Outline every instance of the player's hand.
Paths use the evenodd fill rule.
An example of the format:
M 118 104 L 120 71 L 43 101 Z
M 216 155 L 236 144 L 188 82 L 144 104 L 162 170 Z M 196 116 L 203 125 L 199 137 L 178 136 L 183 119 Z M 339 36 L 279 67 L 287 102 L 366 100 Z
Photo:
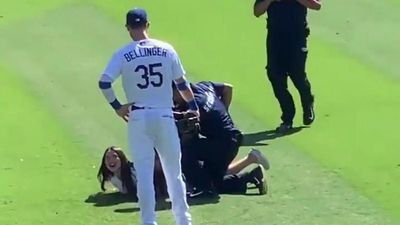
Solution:
M 190 113 L 194 115 L 199 119 L 200 119 L 200 115 L 199 110 L 187 110 L 186 113 L 189 114 Z
M 130 104 L 124 104 L 126 105 L 122 105 L 120 109 L 115 110 L 118 116 L 120 116 L 124 121 L 128 122 L 129 116 L 129 107 L 132 105 Z
M 177 111 L 173 111 L 173 115 L 176 121 L 177 120 L 182 119 L 184 117 L 185 113 L 186 112 Z

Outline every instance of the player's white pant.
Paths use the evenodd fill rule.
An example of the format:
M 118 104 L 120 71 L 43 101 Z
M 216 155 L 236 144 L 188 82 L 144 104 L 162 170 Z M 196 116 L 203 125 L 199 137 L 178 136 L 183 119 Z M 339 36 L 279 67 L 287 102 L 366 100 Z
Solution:
M 142 225 L 157 225 L 156 221 L 155 204 L 155 194 L 153 182 L 154 162 L 155 155 L 154 150 L 154 146 L 159 154 L 167 183 L 168 191 L 172 204 L 172 210 L 176 220 L 176 225 L 191 225 L 191 216 L 189 213 L 189 207 L 186 200 L 186 189 L 182 178 L 181 165 L 180 161 L 181 157 L 180 144 L 176 126 L 172 114 L 171 109 L 140 109 L 131 112 L 128 125 L 128 135 L 129 143 L 137 175 L 137 186 Z

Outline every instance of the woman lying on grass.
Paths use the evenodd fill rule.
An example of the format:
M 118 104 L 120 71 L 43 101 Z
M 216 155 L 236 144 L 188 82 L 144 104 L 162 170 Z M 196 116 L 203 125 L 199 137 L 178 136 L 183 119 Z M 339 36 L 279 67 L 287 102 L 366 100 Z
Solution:
M 136 172 L 134 168 L 134 164 L 128 160 L 121 148 L 115 146 L 111 146 L 106 149 L 103 155 L 101 165 L 98 172 L 97 176 L 100 183 L 101 188 L 104 192 L 106 189 L 106 182 L 110 182 L 120 193 L 132 195 L 136 197 L 137 192 L 136 181 Z M 156 153 L 155 164 L 154 177 L 154 181 L 156 192 L 156 198 L 165 198 L 167 195 L 167 188 L 165 182 L 165 180 L 160 161 Z
M 134 164 L 128 160 L 125 154 L 121 148 L 115 146 L 111 146 L 106 149 L 103 155 L 100 167 L 97 176 L 102 190 L 106 192 L 106 183 L 109 182 L 122 194 L 128 194 L 136 198 L 137 191 L 136 182 L 136 172 L 134 168 Z M 269 164 L 265 156 L 259 151 L 253 148 L 245 157 L 231 163 L 226 174 L 234 174 L 239 172 L 252 164 L 264 165 L 263 166 L 267 171 L 269 168 Z M 157 199 L 164 199 L 168 197 L 167 189 L 161 164 L 157 154 L 156 155 L 155 161 L 154 180 L 155 190 Z

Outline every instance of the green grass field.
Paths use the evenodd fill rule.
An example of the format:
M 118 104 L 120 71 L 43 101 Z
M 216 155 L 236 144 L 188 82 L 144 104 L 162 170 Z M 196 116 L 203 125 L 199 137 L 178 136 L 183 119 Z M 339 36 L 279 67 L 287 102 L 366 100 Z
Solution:
M 98 77 L 114 50 L 130 41 L 124 27 L 125 12 L 136 5 L 147 8 L 152 23 L 150 32 L 153 37 L 166 40 L 175 46 L 192 81 L 209 80 L 233 83 L 234 87 L 233 118 L 246 135 L 246 146 L 241 149 L 240 155 L 246 155 L 251 146 L 256 146 L 269 156 L 272 166 L 268 174 L 270 189 L 268 196 L 239 196 L 223 195 L 219 203 L 192 205 L 194 224 L 203 225 L 225 224 L 234 225 L 284 224 L 291 225 L 400 225 L 400 149 L 398 130 L 400 126 L 400 70 L 398 62 L 400 56 L 399 1 L 346 0 L 324 1 L 322 11 L 310 13 L 311 34 L 308 70 L 316 97 L 317 120 L 313 125 L 289 136 L 276 138 L 267 133 L 279 123 L 279 109 L 264 72 L 265 56 L 265 20 L 252 17 L 252 1 L 231 2 L 206 0 L 200 3 L 180 0 L 161 1 L 61 0 L 3 1 L 0 8 L 0 108 L 0 225 L 74 224 L 95 225 L 138 224 L 137 204 L 107 195 L 100 198 L 88 198 L 99 191 L 96 175 L 100 158 L 106 146 L 113 145 L 127 146 L 125 125 L 105 102 L 97 86 Z M 159 211 L 159 225 L 175 224 L 169 210 Z M 297 126 L 301 126 L 301 111 L 295 122 Z

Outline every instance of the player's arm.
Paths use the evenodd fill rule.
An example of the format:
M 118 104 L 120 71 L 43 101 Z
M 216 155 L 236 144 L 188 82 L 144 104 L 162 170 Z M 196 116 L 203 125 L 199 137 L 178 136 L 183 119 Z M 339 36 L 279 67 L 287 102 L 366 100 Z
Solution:
M 199 109 L 197 103 L 195 102 L 194 95 L 190 87 L 190 85 L 188 81 L 186 80 L 185 76 L 183 76 L 181 77 L 174 80 L 174 81 L 176 85 L 177 89 L 181 95 L 183 99 L 187 102 L 188 106 L 189 112 L 193 113 L 197 116 L 199 116 Z
M 185 76 L 186 72 L 185 71 L 178 55 L 176 51 L 175 51 L 172 47 L 170 51 L 170 55 L 172 62 L 172 70 L 173 80 L 175 83 L 176 87 L 183 99 L 187 102 L 188 106 L 188 112 L 190 112 L 194 114 L 198 117 L 200 116 L 199 111 L 199 109 L 197 103 L 195 102 L 194 95 L 190 87 L 190 83 L 187 80 Z
M 115 53 L 109 62 L 105 70 L 101 76 L 98 83 L 99 87 L 107 101 L 120 117 L 121 117 L 126 121 L 128 120 L 127 116 L 129 112 L 129 105 L 122 105 L 117 98 L 113 89 L 112 84 L 120 75 L 122 67 L 122 61 L 118 53 Z
M 321 4 L 320 0 L 297 0 L 299 3 L 306 7 L 310 9 L 316 10 L 320 10 L 321 8 Z
M 232 85 L 228 83 L 213 83 L 213 84 L 216 94 L 220 99 L 223 103 L 225 106 L 228 110 L 231 103 L 233 94 L 233 85 Z
M 253 6 L 253 12 L 254 16 L 259 17 L 265 13 L 269 7 L 272 2 L 277 0 L 256 0 Z

